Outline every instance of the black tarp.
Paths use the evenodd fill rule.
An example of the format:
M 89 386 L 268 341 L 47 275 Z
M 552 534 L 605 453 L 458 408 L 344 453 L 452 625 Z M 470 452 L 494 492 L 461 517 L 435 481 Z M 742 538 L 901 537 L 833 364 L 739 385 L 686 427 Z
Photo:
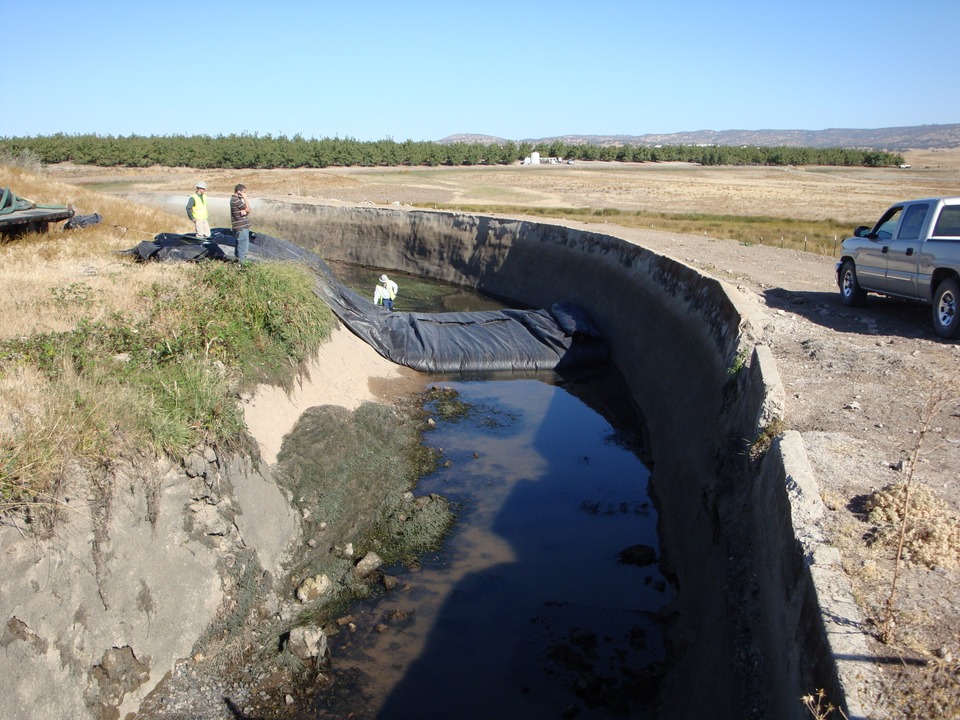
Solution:
M 340 321 L 383 356 L 395 362 L 421 371 L 470 373 L 475 372 L 569 369 L 606 362 L 610 350 L 584 311 L 571 303 L 556 303 L 548 310 L 511 309 L 496 311 L 441 313 L 392 312 L 374 305 L 370 300 L 340 283 L 326 263 L 316 255 L 287 241 L 257 232 L 251 239 L 250 256 L 252 260 L 269 259 L 298 261 L 312 268 L 317 276 L 315 291 L 331 308 Z M 165 233 L 128 251 L 143 259 L 234 259 L 233 250 L 224 251 L 221 245 L 235 247 L 235 239 L 229 230 L 218 228 L 211 230 L 211 238 L 203 243 L 197 236 Z
M 62 228 L 65 230 L 71 230 L 86 227 L 100 223 L 102 220 L 102 216 L 98 213 L 94 213 L 87 215 L 76 215 L 67 221 Z
M 135 247 L 122 252 L 135 255 L 141 260 L 175 260 L 196 261 L 208 259 L 231 260 L 236 258 L 232 252 L 228 255 L 220 245 L 236 245 L 236 240 L 230 231 L 218 228 L 211 231 L 211 238 L 203 239 L 191 234 L 161 233 L 152 240 L 141 242 Z

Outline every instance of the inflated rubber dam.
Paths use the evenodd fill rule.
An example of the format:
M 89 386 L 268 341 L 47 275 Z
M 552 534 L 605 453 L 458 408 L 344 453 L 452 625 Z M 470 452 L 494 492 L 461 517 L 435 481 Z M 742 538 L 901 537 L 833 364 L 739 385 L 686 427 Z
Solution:
M 661 691 L 661 704 L 674 717 L 809 717 L 798 698 L 820 688 L 851 717 L 861 716 L 855 681 L 864 664 L 856 610 L 836 552 L 824 543 L 818 521 L 822 507 L 799 433 L 780 433 L 784 394 L 770 350 L 762 342 L 764 316 L 735 290 L 680 263 L 613 236 L 551 224 L 453 213 L 262 202 L 257 218 L 286 239 L 330 261 L 387 268 L 468 287 L 534 308 L 567 301 L 584 309 L 610 344 L 611 359 L 625 379 L 634 402 L 645 416 L 647 451 L 653 460 L 651 480 L 660 515 L 661 568 L 678 590 L 667 629 L 670 672 Z

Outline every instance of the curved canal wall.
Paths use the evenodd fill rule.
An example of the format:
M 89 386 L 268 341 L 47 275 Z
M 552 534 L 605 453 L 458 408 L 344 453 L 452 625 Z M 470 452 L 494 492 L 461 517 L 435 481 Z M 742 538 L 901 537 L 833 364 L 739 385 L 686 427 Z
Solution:
M 664 712 L 673 717 L 810 717 L 798 698 L 821 688 L 853 718 L 863 715 L 857 693 L 859 659 L 868 656 L 857 613 L 836 552 L 824 544 L 819 523 L 823 510 L 800 435 L 778 430 L 783 411 L 783 392 L 771 353 L 762 343 L 764 315 L 735 290 L 676 261 L 611 235 L 544 223 L 455 213 L 260 202 L 257 217 L 281 236 L 330 260 L 387 268 L 455 283 L 537 308 L 567 300 L 584 308 L 611 343 L 612 355 L 646 421 L 647 443 L 653 462 L 652 481 L 661 519 L 662 568 L 677 586 L 677 599 L 667 614 L 671 670 L 661 694 Z

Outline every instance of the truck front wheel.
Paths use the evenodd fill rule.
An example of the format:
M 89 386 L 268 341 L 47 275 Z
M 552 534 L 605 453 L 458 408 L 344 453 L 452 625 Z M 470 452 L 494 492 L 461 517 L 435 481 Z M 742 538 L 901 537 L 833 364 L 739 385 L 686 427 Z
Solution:
M 935 330 L 940 337 L 950 340 L 955 339 L 960 333 L 960 315 L 958 315 L 958 303 L 960 303 L 960 285 L 956 279 L 951 277 L 944 280 L 938 285 L 933 298 L 933 319 Z
M 846 260 L 841 267 L 839 281 L 841 300 L 844 305 L 849 306 L 856 306 L 861 305 L 864 301 L 867 293 L 861 288 L 857 279 L 855 265 L 852 260 Z

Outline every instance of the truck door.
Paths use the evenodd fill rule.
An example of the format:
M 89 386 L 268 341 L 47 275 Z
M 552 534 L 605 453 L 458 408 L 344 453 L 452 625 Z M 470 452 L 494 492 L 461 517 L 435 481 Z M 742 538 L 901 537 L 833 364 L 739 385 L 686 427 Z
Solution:
M 857 268 L 857 276 L 861 286 L 867 289 L 885 292 L 887 288 L 887 258 L 889 250 L 889 244 L 895 235 L 904 210 L 904 206 L 896 206 L 888 210 L 880 219 L 867 238 L 869 242 L 860 247 L 855 258 Z
M 929 203 L 917 203 L 906 206 L 899 226 L 887 245 L 886 257 L 886 292 L 913 297 L 917 296 L 918 261 L 922 234 L 930 209 Z

